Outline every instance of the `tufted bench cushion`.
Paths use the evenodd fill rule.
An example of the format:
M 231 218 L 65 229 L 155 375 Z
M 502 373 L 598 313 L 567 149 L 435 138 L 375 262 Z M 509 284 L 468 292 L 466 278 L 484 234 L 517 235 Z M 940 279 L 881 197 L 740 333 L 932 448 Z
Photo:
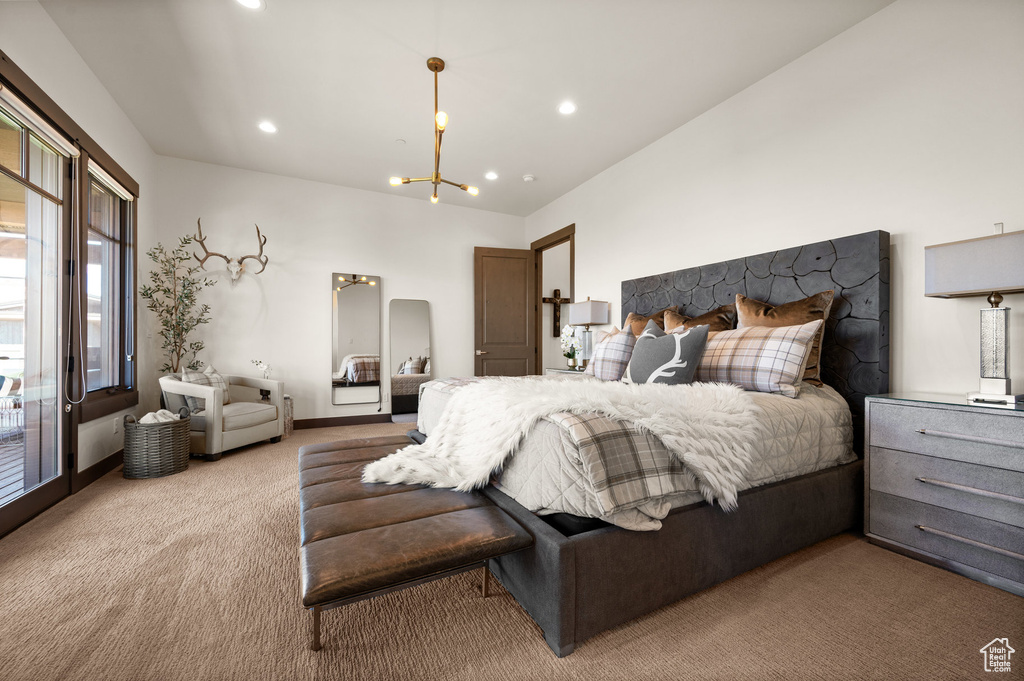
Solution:
M 313 650 L 319 649 L 319 611 L 482 566 L 490 559 L 532 546 L 533 537 L 483 495 L 412 485 L 364 484 L 360 479 L 364 465 L 412 443 L 405 435 L 351 440 L 301 447 L 299 453 L 300 519 L 300 554 L 303 606 L 313 610 Z

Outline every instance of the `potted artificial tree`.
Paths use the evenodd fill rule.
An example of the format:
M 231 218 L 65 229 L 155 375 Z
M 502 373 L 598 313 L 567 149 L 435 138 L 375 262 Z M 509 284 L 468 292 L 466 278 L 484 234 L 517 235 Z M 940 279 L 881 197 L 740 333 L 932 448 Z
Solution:
M 192 254 L 185 249 L 194 240 L 189 236 L 180 237 L 179 246 L 168 252 L 160 242 L 147 252 L 147 256 L 156 264 L 156 268 L 149 273 L 151 284 L 143 286 L 140 291 L 141 297 L 147 301 L 147 308 L 156 314 L 160 327 L 159 331 L 166 360 L 160 371 L 177 374 L 183 368 L 195 370 L 201 366 L 196 354 L 205 348 L 202 340 L 189 340 L 189 336 L 198 326 L 209 322 L 209 306 L 198 302 L 197 296 L 202 289 L 214 285 L 216 281 L 197 275 L 202 268 L 198 265 L 192 265 Z

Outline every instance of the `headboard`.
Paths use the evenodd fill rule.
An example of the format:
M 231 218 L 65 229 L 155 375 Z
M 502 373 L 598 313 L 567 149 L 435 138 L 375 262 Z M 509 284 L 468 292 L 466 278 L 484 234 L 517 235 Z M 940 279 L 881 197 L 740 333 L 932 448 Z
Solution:
M 835 299 L 826 323 L 822 349 L 822 380 L 837 390 L 849 403 L 853 414 L 855 450 L 862 454 L 864 403 L 865 395 L 889 392 L 889 234 L 883 230 L 860 234 L 626 281 L 621 284 L 621 311 L 623 323 L 629 312 L 647 315 L 672 305 L 678 305 L 681 313 L 694 317 L 734 301 L 737 293 L 775 305 L 800 299 L 824 290 L 835 289 Z

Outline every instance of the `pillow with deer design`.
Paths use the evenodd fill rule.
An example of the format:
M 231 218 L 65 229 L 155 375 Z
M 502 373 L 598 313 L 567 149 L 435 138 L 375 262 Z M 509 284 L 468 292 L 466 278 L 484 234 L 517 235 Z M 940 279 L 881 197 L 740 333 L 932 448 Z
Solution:
M 623 380 L 634 383 L 688 384 L 692 381 L 707 342 L 709 327 L 704 325 L 667 334 L 652 319 L 638 337 Z

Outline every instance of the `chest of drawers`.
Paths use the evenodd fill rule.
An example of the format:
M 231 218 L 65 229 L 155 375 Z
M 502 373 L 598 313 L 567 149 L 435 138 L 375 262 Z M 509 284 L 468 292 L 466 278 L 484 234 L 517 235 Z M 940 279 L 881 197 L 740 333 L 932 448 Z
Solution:
M 1020 595 L 1024 595 L 1024 411 L 968 404 L 955 395 L 892 394 L 866 398 L 865 530 L 869 541 Z

